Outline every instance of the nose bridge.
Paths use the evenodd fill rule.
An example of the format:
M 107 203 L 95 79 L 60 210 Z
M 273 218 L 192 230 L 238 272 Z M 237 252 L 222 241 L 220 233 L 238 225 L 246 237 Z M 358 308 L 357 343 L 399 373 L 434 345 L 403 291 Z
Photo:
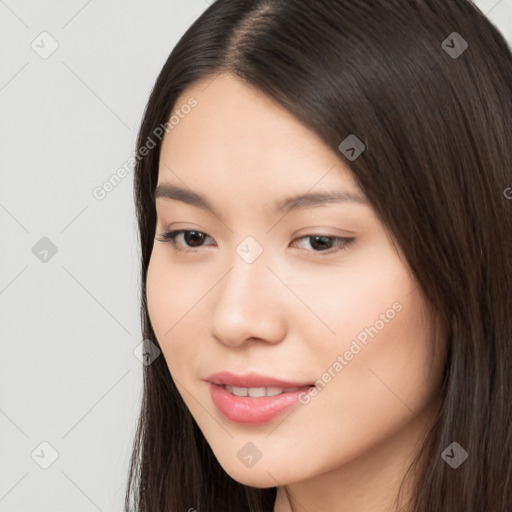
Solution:
M 212 328 L 216 337 L 226 343 L 235 344 L 243 342 L 246 338 L 254 338 L 265 339 L 269 341 L 280 339 L 283 335 L 285 324 L 285 316 L 277 298 L 279 294 L 279 283 L 267 266 L 268 260 L 268 255 L 261 244 L 252 237 L 246 237 L 236 248 L 234 253 L 228 258 L 228 264 L 231 270 L 227 273 L 219 284 L 213 305 Z
M 256 241 L 253 237 L 246 237 L 236 248 L 234 253 L 229 258 L 229 265 L 231 269 L 220 286 L 220 301 L 226 300 L 233 307 L 242 308 L 248 312 L 252 309 L 261 307 L 261 299 L 269 295 L 269 287 L 272 286 L 269 279 L 270 271 L 267 266 L 268 261 L 263 246 Z

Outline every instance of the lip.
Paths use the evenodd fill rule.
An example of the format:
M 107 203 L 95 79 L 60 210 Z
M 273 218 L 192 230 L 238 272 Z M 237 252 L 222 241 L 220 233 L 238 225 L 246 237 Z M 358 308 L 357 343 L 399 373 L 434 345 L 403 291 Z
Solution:
M 286 381 L 253 373 L 248 373 L 244 375 L 237 375 L 227 371 L 222 371 L 210 375 L 205 380 L 211 383 L 219 385 L 226 385 L 238 387 L 245 387 L 249 388 L 256 387 L 274 387 L 287 388 L 311 386 L 315 384 L 311 382 L 298 382 Z
M 221 413 L 229 420 L 237 423 L 249 425 L 259 425 L 268 422 L 293 406 L 299 404 L 299 396 L 310 389 L 315 384 L 306 382 L 287 381 L 253 373 L 248 373 L 244 375 L 238 375 L 225 371 L 210 374 L 206 379 L 213 402 Z M 225 389 L 222 385 L 249 388 L 263 387 L 300 388 L 295 391 L 285 392 L 275 396 L 253 397 L 239 397 L 232 394 Z
M 208 382 L 210 393 L 213 401 L 221 413 L 229 420 L 237 423 L 249 425 L 258 425 L 263 424 L 278 416 L 291 407 L 299 404 L 299 396 L 303 393 L 309 390 L 312 386 L 302 386 L 297 391 L 283 393 L 274 396 L 256 397 L 240 397 L 233 395 L 225 389 L 219 384 Z M 259 387 L 257 386 L 248 386 L 251 387 Z

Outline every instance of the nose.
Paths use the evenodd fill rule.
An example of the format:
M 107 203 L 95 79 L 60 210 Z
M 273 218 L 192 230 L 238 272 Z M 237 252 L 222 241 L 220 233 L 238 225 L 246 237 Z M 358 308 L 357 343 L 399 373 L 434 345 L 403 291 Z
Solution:
M 287 331 L 287 319 L 284 293 L 286 289 L 282 283 L 266 265 L 266 261 L 262 256 L 249 264 L 236 254 L 230 261 L 231 269 L 216 287 L 216 293 L 213 298 L 213 310 L 211 318 L 211 331 L 214 338 L 227 345 L 235 347 L 251 341 L 258 340 L 270 343 L 278 343 L 284 339 Z

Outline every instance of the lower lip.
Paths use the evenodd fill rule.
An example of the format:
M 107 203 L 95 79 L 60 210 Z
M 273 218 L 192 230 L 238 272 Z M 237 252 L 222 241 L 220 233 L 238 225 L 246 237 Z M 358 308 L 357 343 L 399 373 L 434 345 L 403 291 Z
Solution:
M 244 424 L 257 425 L 265 423 L 273 419 L 286 410 L 299 402 L 299 395 L 304 392 L 307 392 L 311 386 L 305 386 L 293 392 L 283 393 L 275 396 L 255 397 L 239 397 L 230 393 L 221 386 L 209 382 L 211 396 L 215 404 L 222 414 L 228 419 L 234 422 Z

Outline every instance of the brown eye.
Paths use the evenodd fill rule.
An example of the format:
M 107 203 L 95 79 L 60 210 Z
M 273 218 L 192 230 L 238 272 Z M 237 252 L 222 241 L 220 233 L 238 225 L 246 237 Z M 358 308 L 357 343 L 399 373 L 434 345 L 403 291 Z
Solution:
M 355 241 L 354 237 L 350 238 L 322 235 L 306 235 L 295 240 L 310 240 L 309 246 L 314 250 L 309 252 L 324 253 L 331 253 L 346 249 Z
M 170 242 L 177 251 L 188 251 L 187 247 L 200 247 L 203 245 L 203 241 L 207 238 L 210 238 L 206 234 L 199 231 L 191 230 L 177 230 L 161 234 L 157 240 L 164 242 Z M 178 241 L 176 240 L 179 235 L 183 235 L 182 239 L 185 243 L 185 248 L 179 247 Z
M 307 237 L 310 239 L 311 247 L 315 249 L 321 250 L 330 249 L 333 241 L 333 237 L 321 236 L 310 236 L 312 237 Z
M 204 233 L 202 233 L 198 231 L 184 231 L 184 240 L 186 241 L 187 245 L 194 247 L 200 246 L 205 237 Z

